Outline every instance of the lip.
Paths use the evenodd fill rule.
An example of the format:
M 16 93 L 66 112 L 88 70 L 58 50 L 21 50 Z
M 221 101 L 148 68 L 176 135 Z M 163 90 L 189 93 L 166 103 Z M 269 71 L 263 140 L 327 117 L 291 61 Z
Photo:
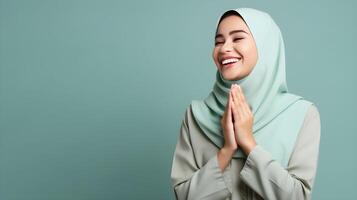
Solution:
M 222 69 L 227 69 L 232 68 L 236 64 L 241 61 L 242 57 L 229 56 L 226 56 L 222 57 L 220 61 L 220 66 L 221 64 Z M 224 65 L 223 63 L 222 65 L 222 61 L 226 59 L 230 59 L 231 58 L 235 58 L 239 60 L 240 61 Z
M 236 64 L 240 61 L 228 64 L 224 65 L 222 64 L 221 63 L 222 69 L 226 69 L 231 68 L 236 65 Z
M 220 58 L 219 61 L 221 63 L 223 62 L 221 61 L 228 59 L 235 58 L 240 60 L 241 58 L 242 57 L 230 56 L 224 56 Z

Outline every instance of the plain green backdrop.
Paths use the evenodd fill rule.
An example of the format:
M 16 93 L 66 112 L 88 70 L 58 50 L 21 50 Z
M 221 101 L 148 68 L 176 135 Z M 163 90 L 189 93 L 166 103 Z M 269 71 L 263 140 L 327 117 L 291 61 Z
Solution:
M 285 41 L 287 82 L 290 92 L 303 96 L 317 105 L 321 116 L 321 143 L 318 170 L 312 199 L 355 199 L 357 195 L 356 185 L 357 175 L 357 137 L 356 120 L 357 84 L 356 45 L 357 25 L 356 1 L 306 1 L 260 1 L 256 0 L 244 1 L 223 0 L 219 1 L 187 1 L 159 0 L 143 1 L 69 0 L 63 1 L 47 0 L 0 0 L 0 199 L 4 200 L 115 199 L 174 199 L 170 184 L 170 174 L 172 158 L 184 112 L 191 100 L 205 98 L 213 87 L 216 67 L 211 57 L 215 24 L 219 16 L 227 9 L 242 7 L 252 7 L 269 13 L 280 27 Z

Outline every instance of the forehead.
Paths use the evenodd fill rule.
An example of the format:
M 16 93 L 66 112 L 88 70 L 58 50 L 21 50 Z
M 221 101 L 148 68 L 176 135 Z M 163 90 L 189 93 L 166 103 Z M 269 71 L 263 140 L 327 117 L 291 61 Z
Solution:
M 249 29 L 243 20 L 243 19 L 238 16 L 233 15 L 225 18 L 221 21 L 217 29 L 217 33 L 219 33 L 224 34 L 229 32 L 232 30 L 237 30 L 235 29 L 242 30 L 243 30 L 249 33 L 250 33 Z

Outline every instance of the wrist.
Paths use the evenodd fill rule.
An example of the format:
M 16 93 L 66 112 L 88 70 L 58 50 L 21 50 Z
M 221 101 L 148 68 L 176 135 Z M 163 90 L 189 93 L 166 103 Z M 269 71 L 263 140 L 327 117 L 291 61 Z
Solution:
M 224 147 L 220 149 L 220 153 L 226 157 L 231 157 L 229 158 L 233 157 L 234 153 L 235 153 L 236 149 L 231 148 L 227 147 L 224 146 Z
M 232 153 L 232 150 L 227 149 L 223 147 L 224 148 L 222 148 L 218 151 L 217 156 L 219 168 L 223 171 L 225 170 L 225 169 L 229 164 L 231 160 L 234 153 L 233 151 Z
M 255 140 L 250 141 L 252 142 L 248 142 L 246 143 L 241 145 L 242 149 L 246 155 L 249 155 L 252 150 L 254 149 L 257 144 L 256 144 Z

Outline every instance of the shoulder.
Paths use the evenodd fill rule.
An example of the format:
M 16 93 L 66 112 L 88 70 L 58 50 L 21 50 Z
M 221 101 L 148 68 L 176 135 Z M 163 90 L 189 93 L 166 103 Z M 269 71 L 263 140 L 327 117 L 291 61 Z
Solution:
M 192 118 L 192 104 L 190 103 L 187 107 L 186 105 L 186 109 L 185 107 L 184 113 L 182 117 L 182 124 L 186 126 L 188 129 L 189 125 L 190 124 L 191 124 L 193 116 Z
M 320 121 L 320 113 L 319 109 L 316 104 L 312 103 L 311 104 L 308 109 L 305 117 L 305 123 L 312 121 Z
M 319 107 L 315 104 L 310 102 L 305 118 L 295 142 L 294 148 L 289 161 L 289 171 L 301 177 L 305 177 L 306 180 L 310 179 L 311 181 L 314 176 L 313 172 L 316 170 L 316 166 L 318 158 L 320 142 L 321 133 L 320 116 Z
M 186 106 L 183 117 L 182 118 L 182 124 L 187 128 L 188 132 L 192 132 L 190 131 L 197 132 L 199 130 L 199 126 L 196 119 L 194 114 L 192 102 L 187 106 Z
M 302 109 L 306 111 L 304 115 L 303 125 L 305 125 L 311 121 L 315 120 L 320 118 L 320 112 L 318 106 L 314 102 L 307 100 L 303 98 L 296 102 L 295 102 L 296 104 L 294 109 L 297 110 Z
M 308 140 L 312 141 L 314 140 L 318 141 L 320 137 L 321 131 L 320 132 L 321 126 L 320 117 L 320 113 L 318 108 L 316 104 L 312 103 L 310 104 L 308 108 L 306 113 L 305 118 L 300 129 L 300 131 L 298 135 L 298 140 L 300 141 L 304 141 Z

